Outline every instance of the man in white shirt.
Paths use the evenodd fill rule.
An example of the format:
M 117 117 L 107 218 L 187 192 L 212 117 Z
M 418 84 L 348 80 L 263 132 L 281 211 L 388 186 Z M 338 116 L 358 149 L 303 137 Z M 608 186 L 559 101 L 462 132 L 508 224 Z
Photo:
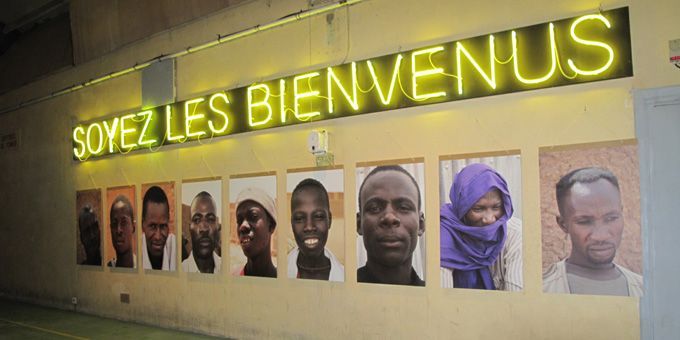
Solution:
M 332 222 L 332 214 L 330 210 L 329 196 L 323 184 L 313 178 L 307 178 L 300 182 L 293 191 L 291 197 L 291 225 L 297 246 L 288 254 L 288 278 L 298 278 L 337 281 L 344 281 L 344 268 L 331 251 L 325 247 Z
M 143 269 L 150 269 L 174 271 L 176 268 L 176 239 L 174 234 L 170 233 L 169 220 L 170 218 L 168 198 L 164 191 L 158 186 L 152 186 L 146 192 L 143 199 L 142 226 L 143 230 L 142 246 L 143 264 Z

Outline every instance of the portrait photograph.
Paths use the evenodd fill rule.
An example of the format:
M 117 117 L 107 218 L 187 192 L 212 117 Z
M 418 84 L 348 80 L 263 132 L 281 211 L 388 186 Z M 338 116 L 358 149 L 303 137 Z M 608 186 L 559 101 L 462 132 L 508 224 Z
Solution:
M 141 243 L 142 263 L 143 269 L 148 270 L 177 271 L 178 256 L 178 241 L 176 237 L 175 222 L 176 218 L 174 181 L 161 183 L 143 184 L 141 193 L 142 207 L 140 222 L 142 234 Z
M 325 170 L 311 171 L 292 171 L 287 174 L 287 201 L 290 223 L 286 223 L 286 227 L 291 231 L 287 240 L 287 262 L 289 278 L 310 279 L 344 282 L 345 247 L 344 236 L 345 229 L 344 206 L 344 181 L 342 168 Z
M 418 286 L 424 286 L 426 277 L 425 264 L 426 255 L 425 248 L 425 195 L 424 162 L 386 162 L 367 164 L 357 164 L 356 175 L 357 210 L 356 219 L 357 237 L 356 241 L 357 257 L 357 281 L 361 283 L 373 283 Z
M 453 156 L 440 157 L 439 172 L 440 224 L 440 267 L 441 287 L 446 288 L 459 288 L 510 291 L 521 291 L 523 287 L 522 224 L 522 191 L 521 161 L 519 155 L 495 155 L 490 154 L 469 158 L 457 158 Z
M 106 253 L 107 267 L 116 268 L 137 268 L 137 223 L 138 215 L 136 209 L 135 190 L 135 186 L 122 186 L 122 187 L 107 188 L 106 200 L 108 217 L 108 224 L 106 236 Z
M 181 188 L 182 210 L 181 253 L 182 272 L 195 273 L 216 274 L 221 272 L 221 258 L 222 202 L 222 182 L 219 178 L 211 180 L 184 181 Z
M 543 285 L 544 292 L 574 294 L 632 296 L 642 296 L 642 254 L 640 212 L 639 162 L 636 142 L 627 140 L 585 145 L 549 147 L 541 148 L 539 155 L 541 206 Z
M 103 222 L 102 217 L 102 196 L 101 189 L 93 189 L 89 190 L 76 191 L 76 263 L 80 265 L 97 266 L 102 267 L 102 226 Z
M 277 278 L 277 228 L 280 222 L 277 215 L 276 188 L 276 175 L 269 174 L 257 175 L 235 176 L 230 178 L 229 187 L 229 212 L 230 224 L 229 243 L 230 273 L 235 276 L 248 276 Z

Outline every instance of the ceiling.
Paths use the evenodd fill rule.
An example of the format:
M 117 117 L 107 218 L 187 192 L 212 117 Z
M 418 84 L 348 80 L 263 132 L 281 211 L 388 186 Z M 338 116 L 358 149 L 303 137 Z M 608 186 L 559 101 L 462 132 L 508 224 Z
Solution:
M 16 29 L 23 32 L 27 31 L 36 24 L 38 24 L 55 16 L 68 11 L 69 5 L 69 0 L 2 0 L 0 3 L 0 22 L 6 24 L 2 32 L 6 33 Z

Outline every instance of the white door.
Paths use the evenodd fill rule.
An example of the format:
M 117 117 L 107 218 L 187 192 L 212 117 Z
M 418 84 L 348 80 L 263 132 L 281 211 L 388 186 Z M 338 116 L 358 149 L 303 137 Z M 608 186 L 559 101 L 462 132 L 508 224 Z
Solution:
M 643 249 L 644 295 L 641 301 L 641 339 L 680 339 L 680 253 L 680 186 L 680 87 L 667 88 L 640 90 L 635 92 L 635 106 L 636 132 L 639 143 Z

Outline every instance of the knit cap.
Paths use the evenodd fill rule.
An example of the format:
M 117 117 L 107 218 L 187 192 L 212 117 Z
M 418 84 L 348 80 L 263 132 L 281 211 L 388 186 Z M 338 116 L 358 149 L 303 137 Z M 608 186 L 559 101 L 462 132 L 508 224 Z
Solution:
M 277 223 L 276 204 L 272 198 L 263 190 L 259 188 L 253 187 L 249 187 L 242 190 L 238 195 L 236 201 L 236 208 L 237 210 L 240 204 L 246 201 L 253 201 L 261 205 L 267 212 L 273 220 L 276 225 Z

